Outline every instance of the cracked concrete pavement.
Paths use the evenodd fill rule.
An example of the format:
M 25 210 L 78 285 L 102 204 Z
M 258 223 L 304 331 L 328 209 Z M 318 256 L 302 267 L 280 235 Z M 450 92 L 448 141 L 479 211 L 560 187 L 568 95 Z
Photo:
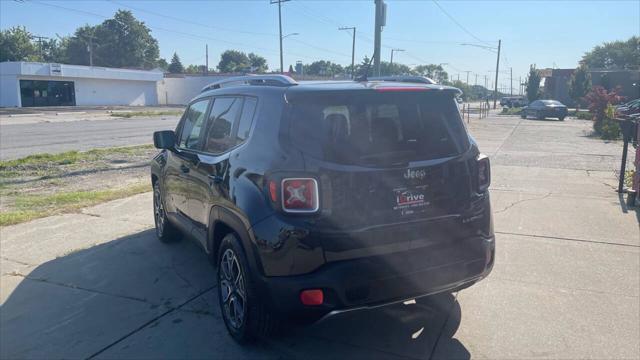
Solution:
M 205 256 L 192 241 L 164 245 L 156 240 L 152 230 L 151 197 L 148 193 L 95 206 L 77 213 L 50 217 L 0 229 L 0 358 L 411 358 L 420 359 L 463 358 L 640 358 L 640 216 L 613 191 L 616 185 L 615 170 L 619 164 L 621 145 L 589 137 L 589 122 L 568 119 L 565 123 L 493 116 L 483 120 L 472 119 L 468 127 L 492 162 L 492 193 L 497 241 L 496 265 L 490 277 L 465 291 L 419 299 L 414 303 L 348 313 L 308 327 L 291 329 L 280 338 L 266 339 L 253 346 L 239 347 L 226 333 L 217 305 L 213 272 Z

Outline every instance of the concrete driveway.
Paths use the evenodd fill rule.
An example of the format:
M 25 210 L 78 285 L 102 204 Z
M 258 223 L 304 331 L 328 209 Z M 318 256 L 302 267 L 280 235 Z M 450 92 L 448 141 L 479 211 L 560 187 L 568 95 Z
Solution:
M 613 191 L 621 147 L 619 143 L 606 143 L 588 136 L 590 123 L 573 119 L 563 122 L 524 120 L 514 117 L 492 117 L 482 120 L 472 119 L 469 126 L 484 152 L 491 156 L 493 173 L 492 197 L 497 237 L 497 257 L 494 271 L 486 280 L 462 292 L 419 299 L 413 303 L 344 314 L 306 328 L 292 328 L 280 338 L 263 340 L 251 347 L 239 347 L 228 337 L 219 313 L 214 289 L 214 274 L 204 254 L 190 240 L 168 245 L 157 242 L 152 231 L 151 197 L 149 193 L 84 209 L 81 213 L 46 218 L 0 229 L 0 298 L 0 354 L 2 358 L 414 358 L 418 359 L 461 358 L 520 358 L 640 358 L 640 218 Z

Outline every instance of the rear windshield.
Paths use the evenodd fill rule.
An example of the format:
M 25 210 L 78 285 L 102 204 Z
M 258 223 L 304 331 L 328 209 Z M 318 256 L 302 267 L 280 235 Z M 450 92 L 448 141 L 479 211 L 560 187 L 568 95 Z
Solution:
M 308 155 L 337 163 L 359 165 L 389 165 L 454 156 L 464 152 L 469 146 L 469 141 L 457 106 L 452 95 L 446 94 L 412 93 L 375 93 L 377 94 L 332 96 L 311 96 L 296 101 L 292 104 L 290 130 L 291 140 L 295 146 Z

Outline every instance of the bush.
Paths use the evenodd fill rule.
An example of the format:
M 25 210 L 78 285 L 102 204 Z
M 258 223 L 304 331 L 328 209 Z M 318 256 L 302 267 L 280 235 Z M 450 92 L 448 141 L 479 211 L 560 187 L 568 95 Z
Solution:
M 593 117 L 594 123 L 594 131 L 604 139 L 617 139 L 620 135 L 620 129 L 618 124 L 613 120 L 615 112 L 613 105 L 618 103 L 624 98 L 619 95 L 620 88 L 618 87 L 611 92 L 600 86 L 594 86 L 591 91 L 585 98 L 589 104 L 589 110 Z
M 608 118 L 604 118 L 599 127 L 599 130 L 595 128 L 596 123 L 594 123 L 594 128 L 601 138 L 605 140 L 615 140 L 621 138 L 621 130 L 619 125 L 617 121 Z

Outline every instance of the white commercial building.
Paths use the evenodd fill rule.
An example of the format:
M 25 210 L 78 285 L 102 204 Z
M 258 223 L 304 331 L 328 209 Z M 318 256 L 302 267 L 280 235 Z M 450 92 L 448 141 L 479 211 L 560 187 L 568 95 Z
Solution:
M 157 87 L 159 105 L 182 105 L 186 104 L 194 97 L 199 94 L 204 87 L 212 83 L 216 82 L 234 75 L 219 75 L 214 74 L 210 75 L 197 75 L 167 74 L 163 80 L 159 81 Z
M 0 107 L 59 106 L 89 106 L 112 105 L 147 106 L 158 105 L 158 82 L 163 80 L 163 73 L 159 71 L 151 71 L 58 64 L 26 62 L 1 62 L 0 67 Z

